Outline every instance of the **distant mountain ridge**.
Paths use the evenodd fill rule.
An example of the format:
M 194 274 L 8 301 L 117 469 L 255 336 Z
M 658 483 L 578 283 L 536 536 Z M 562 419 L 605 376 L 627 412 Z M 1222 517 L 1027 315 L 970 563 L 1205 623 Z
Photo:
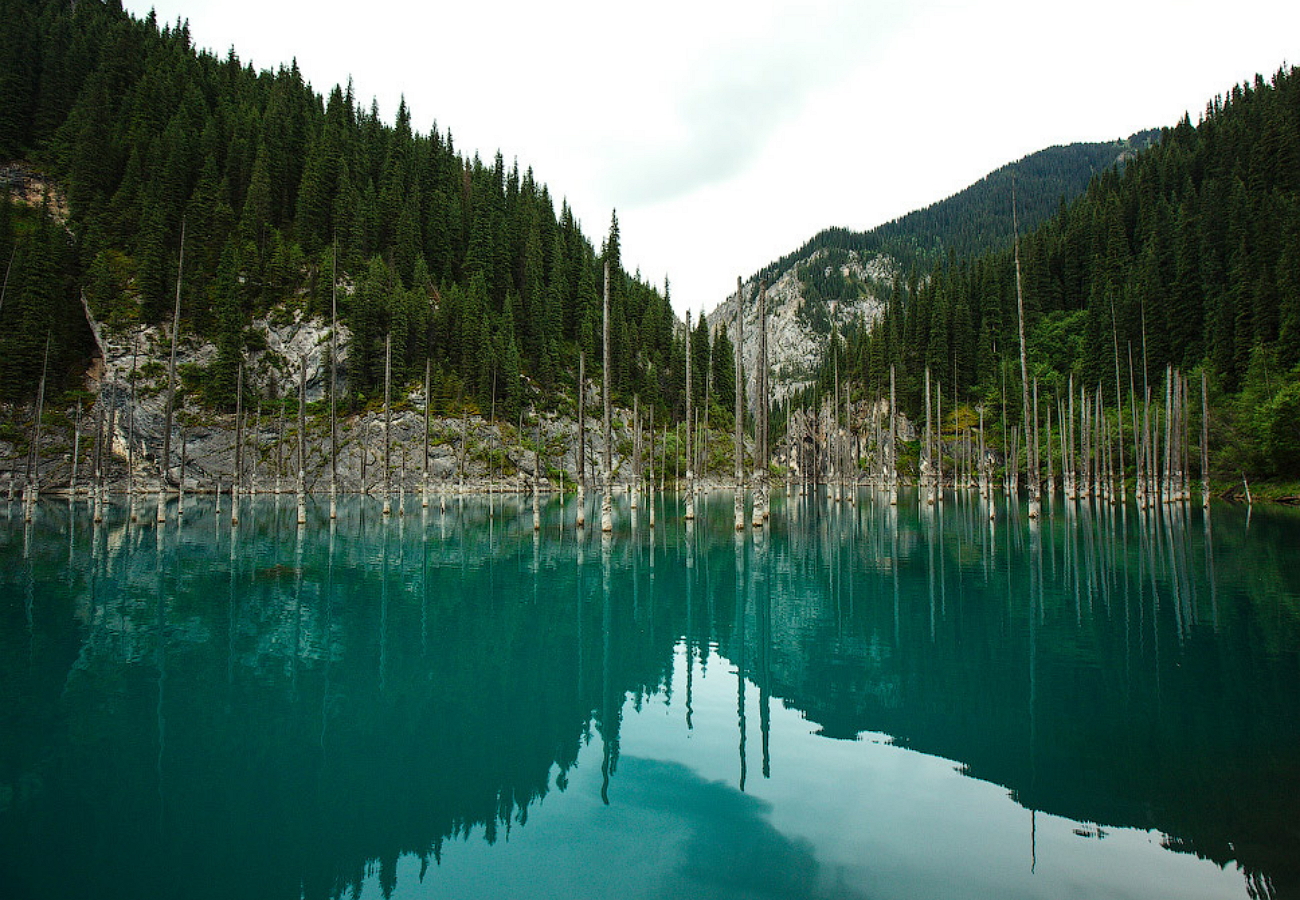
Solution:
M 1083 194 L 1094 175 L 1117 166 L 1160 139 L 1161 130 L 1153 128 L 1120 140 L 1049 147 L 1003 166 L 958 193 L 863 233 L 835 227 L 821 231 L 797 250 L 764 267 L 745 283 L 745 332 L 755 334 L 757 285 L 765 278 L 769 285 L 768 302 L 773 391 L 777 401 L 809 385 L 831 332 L 844 332 L 873 323 L 897 282 L 923 278 L 931 267 L 949 255 L 966 259 L 1010 244 L 1013 235 L 1012 186 L 1014 180 L 1021 231 L 1028 231 L 1058 212 L 1063 204 Z M 735 323 L 735 295 L 722 302 L 709 316 L 712 329 Z M 757 349 L 746 342 L 746 370 L 754 374 Z
M 1083 194 L 1094 175 L 1122 163 L 1159 140 L 1161 129 L 1149 129 L 1120 140 L 1052 146 L 1001 167 L 956 194 L 862 233 L 835 226 L 821 231 L 800 248 L 755 273 L 754 281 L 767 278 L 770 282 L 817 251 L 855 251 L 861 254 L 889 254 L 905 272 L 914 266 L 925 269 L 949 253 L 964 259 L 1010 244 L 1013 231 L 1011 195 L 1014 180 L 1020 226 L 1026 232 L 1059 211 L 1061 204 Z

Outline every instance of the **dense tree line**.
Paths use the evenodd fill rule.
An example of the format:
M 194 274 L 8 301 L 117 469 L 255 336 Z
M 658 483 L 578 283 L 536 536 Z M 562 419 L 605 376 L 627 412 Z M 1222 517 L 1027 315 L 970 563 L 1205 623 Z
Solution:
M 716 428 L 729 429 L 734 421 L 735 362 L 734 347 L 726 327 L 721 328 L 710 338 L 711 326 L 705 314 L 701 313 L 693 326 L 690 343 L 692 358 L 691 386 L 694 406 L 700 413 L 700 421 Z
M 1186 116 L 1147 150 L 1093 178 L 1086 193 L 1022 237 L 1021 256 L 1031 369 L 1051 396 L 1061 396 L 1068 378 L 1102 391 L 1111 407 L 1152 389 L 1159 399 L 1166 367 L 1208 372 L 1214 393 L 1216 465 L 1227 472 L 1300 475 L 1300 72 L 1293 68 L 1236 87 L 1211 102 L 1196 126 Z M 890 365 L 898 367 L 908 408 L 918 411 L 925 367 L 944 383 L 945 396 L 996 405 L 1006 383 L 1013 398 L 1019 391 L 1015 273 L 1012 250 L 1007 247 L 976 257 L 940 259 L 926 274 L 898 280 L 881 321 L 869 332 L 852 336 L 843 352 L 861 382 L 873 391 L 887 391 Z
M 622 270 L 616 217 L 598 249 L 583 234 L 574 212 L 519 165 L 458 154 L 450 131 L 416 132 L 404 101 L 391 125 L 342 86 L 322 96 L 305 83 L 295 63 L 257 72 L 230 51 L 223 57 L 194 50 L 187 24 L 133 18 L 114 0 L 0 0 L 0 159 L 20 160 L 52 178 L 69 201 L 65 228 L 7 206 L 0 215 L 0 254 L 15 261 L 0 326 L 0 396 L 13 400 L 32 393 L 47 332 L 80 320 L 81 292 L 97 318 L 114 326 L 169 320 L 184 232 L 183 330 L 215 342 L 220 351 L 204 381 L 207 402 L 224 407 L 234 402 L 236 368 L 244 350 L 258 340 L 249 323 L 285 304 L 328 316 L 337 272 L 340 316 L 353 332 L 348 376 L 354 403 L 382 391 L 385 342 L 391 334 L 395 378 L 418 381 L 431 360 L 439 396 L 516 409 L 525 401 L 550 402 L 585 348 L 590 371 L 598 371 L 603 268 L 609 262 L 615 392 L 666 405 L 679 405 L 681 384 L 664 371 L 682 353 L 667 293 Z M 59 370 L 75 370 L 88 354 L 88 335 L 76 332 L 59 341 Z

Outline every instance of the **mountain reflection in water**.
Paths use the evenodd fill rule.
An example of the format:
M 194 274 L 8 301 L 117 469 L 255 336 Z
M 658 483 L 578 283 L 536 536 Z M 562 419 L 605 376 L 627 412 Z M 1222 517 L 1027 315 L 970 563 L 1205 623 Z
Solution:
M 130 524 L 122 507 L 94 527 L 85 505 L 46 500 L 26 527 L 16 506 L 0 511 L 0 889 L 2 897 L 675 896 L 828 897 L 952 895 L 1286 897 L 1300 893 L 1300 665 L 1300 519 L 1288 511 L 1137 509 L 1056 504 L 1036 526 L 999 500 L 995 522 L 973 494 L 927 508 L 907 494 L 896 508 L 864 490 L 857 505 L 778 496 L 768 531 L 734 533 L 729 492 L 703 498 L 693 529 L 682 523 L 678 497 L 660 498 L 655 530 L 621 503 L 614 537 L 573 533 L 572 498 L 545 504 L 538 534 L 525 499 L 473 498 L 385 519 L 376 500 L 350 499 L 333 525 L 321 503 L 300 530 L 291 497 L 247 501 L 237 529 L 209 503 L 187 504 L 183 522 Z

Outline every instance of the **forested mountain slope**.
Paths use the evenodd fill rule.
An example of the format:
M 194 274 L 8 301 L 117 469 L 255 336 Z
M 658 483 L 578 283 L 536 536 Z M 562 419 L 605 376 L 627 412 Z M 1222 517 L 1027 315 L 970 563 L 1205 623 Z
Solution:
M 1148 149 L 1094 179 L 1085 194 L 1022 237 L 1020 250 L 1031 369 L 1050 399 L 1062 396 L 1071 375 L 1078 384 L 1101 390 L 1109 407 L 1163 394 L 1166 366 L 1207 372 L 1210 384 L 1212 468 L 1225 474 L 1300 475 L 1300 149 L 1300 71 L 1292 67 L 1238 86 L 1211 101 L 1196 126 L 1186 116 Z M 980 256 L 939 261 L 926 278 L 893 296 L 874 330 L 852 338 L 844 362 L 868 393 L 887 392 L 890 365 L 897 367 L 909 409 L 920 409 L 922 377 L 927 366 L 962 403 L 997 405 L 1004 389 L 1019 397 L 1015 268 L 1012 250 L 1006 247 Z
M 321 95 L 305 82 L 295 64 L 257 72 L 231 51 L 223 57 L 194 50 L 187 25 L 135 19 L 114 0 L 0 0 L 0 163 L 8 162 L 6 201 L 0 204 L 0 265 L 10 264 L 0 320 L 0 399 L 19 400 L 33 396 L 48 335 L 57 387 L 72 388 L 94 352 L 81 301 L 110 329 L 142 323 L 169 324 L 180 265 L 182 335 L 216 344 L 219 352 L 185 402 L 228 407 L 234 402 L 237 366 L 244 352 L 262 339 L 249 323 L 268 314 L 328 316 L 336 282 L 340 316 L 352 333 L 347 376 L 350 400 L 357 404 L 381 389 L 385 341 L 390 334 L 397 379 L 420 379 L 431 360 L 437 395 L 515 410 L 525 402 L 545 403 L 586 349 L 590 371 L 597 370 L 603 265 L 609 263 L 615 393 L 653 403 L 673 404 L 673 315 L 665 293 L 622 271 L 616 218 L 598 250 L 581 230 L 574 212 L 526 169 L 458 154 L 450 131 L 417 132 L 403 103 L 391 125 L 342 86 Z M 36 206 L 8 201 L 34 184 L 48 187 Z
M 1123 140 L 1052 147 L 1003 166 L 957 194 L 864 233 L 833 227 L 817 234 L 800 249 L 763 268 L 746 283 L 746 329 L 757 328 L 754 298 L 760 280 L 769 282 L 770 327 L 776 329 L 771 344 L 773 383 L 778 400 L 811 384 L 833 330 L 843 333 L 873 325 L 893 293 L 915 287 L 937 260 L 961 259 L 1010 245 L 1013 236 L 1012 187 L 1014 183 L 1021 225 L 1036 225 L 1061 210 L 1063 204 L 1081 195 L 1096 174 L 1113 168 L 1159 138 L 1159 131 L 1148 131 Z M 713 326 L 735 322 L 735 299 L 733 294 L 709 315 Z M 750 371 L 756 362 L 755 350 L 746 348 Z
M 919 266 L 924 269 L 949 255 L 965 258 L 1009 245 L 1013 234 L 1011 191 L 1014 183 L 1021 227 L 1032 227 L 1059 212 L 1061 206 L 1082 194 L 1094 176 L 1124 162 L 1159 138 L 1159 130 L 1150 130 L 1116 141 L 1071 144 L 1047 148 L 997 169 L 956 194 L 862 233 L 839 227 L 822 230 L 798 250 L 765 267 L 755 276 L 773 281 L 818 251 L 826 251 L 831 258 L 844 258 L 852 251 L 863 257 L 882 253 L 891 257 L 902 273 Z M 838 298 L 821 285 L 819 291 L 832 299 Z

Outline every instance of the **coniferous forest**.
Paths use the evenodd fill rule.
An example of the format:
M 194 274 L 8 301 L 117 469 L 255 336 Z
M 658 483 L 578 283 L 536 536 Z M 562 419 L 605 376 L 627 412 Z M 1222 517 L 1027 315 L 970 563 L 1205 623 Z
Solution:
M 350 331 L 347 408 L 356 408 L 383 390 L 386 339 L 391 335 L 394 380 L 421 381 L 429 361 L 437 400 L 511 413 L 527 403 L 547 404 L 561 380 L 569 386 L 580 348 L 599 361 L 602 272 L 609 264 L 615 394 L 667 406 L 674 405 L 673 317 L 666 293 L 622 271 L 616 215 L 597 248 L 583 233 L 573 210 L 519 164 L 459 155 L 450 131 L 419 132 L 403 102 L 391 126 L 346 87 L 334 86 L 325 97 L 305 83 L 295 64 L 257 72 L 231 51 L 223 57 L 194 50 L 187 25 L 135 19 L 115 0 L 70 4 L 56 0 L 0 1 L 0 161 L 8 161 L 6 199 L 26 183 L 29 204 L 0 203 L 0 264 L 9 264 L 0 327 L 0 400 L 31 399 L 41 375 L 48 337 L 52 388 L 75 388 L 93 350 L 82 303 L 107 327 L 170 323 L 183 245 L 181 334 L 214 343 L 220 352 L 188 392 L 190 402 L 220 409 L 233 408 L 241 353 L 259 338 L 251 322 L 286 307 L 328 318 L 337 277 L 339 317 Z
M 1164 396 L 1167 368 L 1180 370 L 1194 386 L 1198 421 L 1201 371 L 1208 375 L 1210 469 L 1219 478 L 1300 476 L 1300 71 L 1292 67 L 1241 85 L 1212 100 L 1196 125 L 1186 116 L 1148 149 L 1095 176 L 1084 195 L 1021 236 L 1020 246 L 1030 377 L 1039 380 L 1045 406 L 1066 396 L 1069 381 L 1103 397 L 1113 429 L 1132 445 L 1131 407 L 1150 393 L 1157 402 Z M 958 407 L 944 418 L 948 430 L 973 419 L 980 404 L 996 417 L 1006 398 L 1020 397 L 1015 264 L 1011 241 L 978 256 L 948 256 L 896 283 L 882 317 L 872 329 L 848 336 L 825 361 L 820 390 L 829 388 L 837 362 L 871 396 L 888 396 L 890 365 L 897 371 L 901 404 L 914 411 L 922 409 L 926 368 Z M 1006 415 L 1014 426 L 1021 418 L 1016 402 L 1008 402 Z
M 391 124 L 344 85 L 319 94 L 291 63 L 271 72 L 193 48 L 187 24 L 134 18 L 118 1 L 0 0 L 0 158 L 6 190 L 0 205 L 0 402 L 30 402 L 44 374 L 54 397 L 78 390 L 95 351 L 84 310 L 109 329 L 168 324 L 179 283 L 182 338 L 216 345 L 215 357 L 183 380 L 182 402 L 192 408 L 233 409 L 240 360 L 262 340 L 253 322 L 288 312 L 329 318 L 336 289 L 339 317 L 348 328 L 345 410 L 358 410 L 382 393 L 388 341 L 396 383 L 417 383 L 431 369 L 434 410 L 554 408 L 573 384 L 581 350 L 590 376 L 600 370 L 603 271 L 610 270 L 612 393 L 678 418 L 684 413 L 686 337 L 676 326 L 667 292 L 623 271 L 616 215 L 597 244 L 584 235 L 574 211 L 518 163 L 461 156 L 449 131 L 420 131 L 403 103 Z M 838 369 L 862 398 L 887 396 L 890 368 L 897 372 L 901 408 L 915 419 L 922 415 L 927 368 L 950 401 L 943 426 L 953 438 L 983 407 L 991 427 L 1020 425 L 1018 357 L 1015 266 L 1005 223 L 1018 218 L 1030 376 L 1039 382 L 1045 408 L 1061 402 L 1071 382 L 1101 396 L 1120 441 L 1135 444 L 1132 406 L 1162 392 L 1169 367 L 1210 385 L 1210 469 L 1221 479 L 1300 476 L 1300 76 L 1292 69 L 1234 87 L 1199 118 L 1119 143 L 1124 159 L 1100 169 L 1080 198 L 1063 204 L 1026 169 L 1014 203 L 1009 179 L 994 173 L 962 223 L 944 203 L 876 230 L 870 240 L 905 264 L 878 322 L 832 343 L 815 396 L 824 394 Z M 691 339 L 695 388 L 725 428 L 732 377 L 700 323 Z M 1078 146 L 1040 155 L 1041 183 L 1115 159 L 1116 143 Z M 870 249 L 852 234 L 832 230 L 814 239 L 829 249 Z

